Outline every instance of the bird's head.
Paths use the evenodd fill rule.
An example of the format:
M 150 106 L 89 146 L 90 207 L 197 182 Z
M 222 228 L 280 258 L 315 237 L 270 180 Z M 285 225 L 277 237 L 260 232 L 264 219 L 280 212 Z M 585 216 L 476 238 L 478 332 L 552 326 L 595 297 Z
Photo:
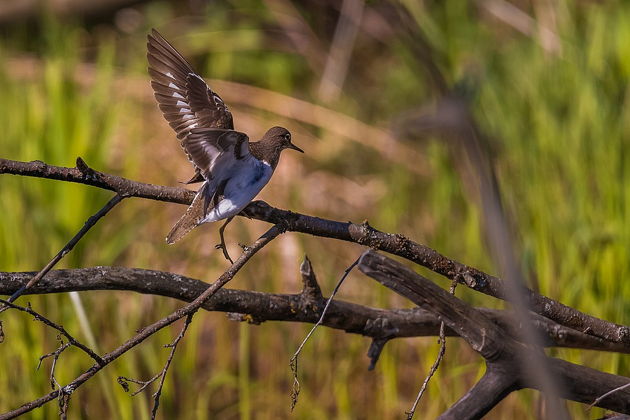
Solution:
M 271 144 L 277 150 L 292 149 L 304 153 L 304 151 L 295 145 L 291 141 L 291 133 L 285 128 L 276 126 L 268 130 L 263 137 L 262 141 Z

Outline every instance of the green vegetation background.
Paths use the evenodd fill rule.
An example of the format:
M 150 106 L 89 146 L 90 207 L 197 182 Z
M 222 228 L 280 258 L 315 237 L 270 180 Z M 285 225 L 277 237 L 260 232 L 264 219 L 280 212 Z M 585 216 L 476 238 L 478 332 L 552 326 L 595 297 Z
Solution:
M 281 92 L 280 108 L 291 107 L 290 96 L 332 110 L 338 119 L 310 123 L 307 114 L 290 118 L 232 93 L 219 91 L 234 111 L 237 127 L 256 138 L 270 125 L 287 125 L 306 156 L 285 154 L 276 175 L 262 197 L 273 205 L 341 220 L 368 221 L 378 228 L 407 235 L 465 263 L 495 273 L 483 241 L 477 206 L 459 177 L 447 145 L 442 139 L 404 140 L 423 157 L 422 168 L 413 168 L 339 133 L 343 115 L 383 129 L 401 112 L 431 102 L 433 89 L 406 42 L 394 37 L 384 41 L 360 30 L 347 79 L 339 99 L 323 102 L 316 95 L 320 74 L 303 57 L 280 42 L 268 42 L 278 19 L 265 1 L 213 3 L 204 16 L 191 17 L 169 3 L 157 2 L 139 6 L 136 25 L 124 32 L 106 22 L 61 21 L 44 14 L 36 28 L 16 25 L 3 29 L 0 51 L 0 156 L 73 167 L 77 155 L 97 169 L 152 183 L 174 185 L 190 176 L 189 165 L 153 101 L 146 71 L 145 37 L 151 26 L 160 29 L 191 60 L 205 77 L 260 86 L 262 102 Z M 566 1 L 556 4 L 554 30 L 560 42 L 557 50 L 544 49 L 538 35 L 526 36 L 463 1 L 445 1 L 411 6 L 418 25 L 443 58 L 440 66 L 452 84 L 474 75 L 473 107 L 479 122 L 492 137 L 500 186 L 518 234 L 517 250 L 529 277 L 536 279 L 540 292 L 596 316 L 627 325 L 629 308 L 630 189 L 628 79 L 630 72 L 630 4 L 619 1 L 600 3 Z M 257 326 L 234 323 L 218 312 L 197 315 L 178 351 L 163 391 L 160 418 L 289 418 L 290 356 L 310 326 L 270 323 Z M 374 372 L 367 372 L 368 339 L 322 328 L 301 354 L 302 391 L 294 419 L 399 419 L 410 405 L 437 352 L 436 338 L 403 339 L 388 343 Z M 215 247 L 217 226 L 203 226 L 176 246 L 167 246 L 162 238 L 184 210 L 182 206 L 132 199 L 115 209 L 63 261 L 60 267 L 119 265 L 173 271 L 212 282 L 227 265 Z M 112 194 L 82 185 L 4 175 L 0 179 L 0 270 L 39 270 Z M 111 350 L 143 326 L 182 304 L 168 299 L 121 292 L 81 293 L 84 317 L 68 294 L 22 298 L 103 353 Z M 300 290 L 298 267 L 303 255 L 308 253 L 326 293 L 359 252 L 361 247 L 288 233 L 255 258 L 229 287 L 289 293 Z M 163 347 L 180 331 L 179 324 L 161 332 L 112 365 L 72 396 L 70 418 L 148 419 L 150 393 L 130 398 L 115 381 L 118 375 L 148 379 L 161 368 L 169 351 Z M 47 360 L 37 372 L 38 356 L 57 348 L 55 333 L 19 313 L 7 312 L 1 316 L 6 337 L 0 348 L 0 413 L 49 391 Z M 446 357 L 420 406 L 418 418 L 433 418 L 465 393 L 484 370 L 479 358 L 458 339 L 449 339 Z M 387 308 L 409 306 L 406 302 L 355 272 L 343 287 L 340 299 Z M 630 375 L 627 358 L 616 354 L 554 349 L 551 354 L 609 372 Z M 488 418 L 535 418 L 538 397 L 526 390 L 509 396 Z M 239 220 L 227 229 L 233 252 L 266 229 L 262 222 Z M 62 385 L 92 364 L 78 351 L 64 352 L 56 372 Z M 306 14 L 306 21 L 327 46 L 335 22 Z M 458 296 L 473 304 L 498 307 L 501 303 L 459 288 Z M 58 407 L 53 403 L 26 416 L 34 419 L 55 418 Z M 602 411 L 569 404 L 575 418 L 599 417 Z

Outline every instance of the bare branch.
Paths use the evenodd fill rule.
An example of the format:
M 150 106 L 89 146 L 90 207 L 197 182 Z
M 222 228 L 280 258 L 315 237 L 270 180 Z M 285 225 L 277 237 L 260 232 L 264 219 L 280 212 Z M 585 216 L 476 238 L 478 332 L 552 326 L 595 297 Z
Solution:
M 491 296 L 503 299 L 505 295 L 505 288 L 501 279 L 451 259 L 428 247 L 410 240 L 402 235 L 385 233 L 377 230 L 368 225 L 334 221 L 274 208 L 261 201 L 254 201 L 241 213 L 249 217 L 275 224 L 281 223 L 286 231 L 298 232 L 356 243 L 402 257 L 473 289 Z M 0 159 L 0 173 L 39 177 L 81 183 L 115 191 L 125 196 L 145 198 L 183 204 L 191 204 L 195 192 L 181 188 L 160 186 L 137 182 L 124 178 L 95 171 L 93 176 L 87 176 L 76 168 L 67 168 L 48 165 L 40 161 L 24 162 Z M 630 328 L 591 316 L 526 288 L 525 293 L 531 310 L 562 325 L 612 342 L 630 344 Z
M 190 302 L 209 287 L 208 283 L 176 274 L 151 270 L 120 267 L 96 267 L 90 268 L 53 270 L 39 283 L 27 291 L 31 294 L 44 294 L 74 291 L 108 290 L 131 291 L 168 297 Z M 324 326 L 377 339 L 403 337 L 438 336 L 441 321 L 430 312 L 420 308 L 386 310 L 373 308 L 333 299 L 322 323 Z M 256 323 L 267 321 L 284 321 L 314 323 L 318 321 L 325 301 L 323 297 L 312 297 L 310 293 L 303 290 L 300 294 L 275 294 L 241 290 L 221 289 L 201 307 L 206 310 L 249 315 L 247 319 Z M 546 337 L 545 345 L 551 347 L 564 347 L 630 353 L 630 348 L 622 343 L 615 343 L 570 329 L 541 316 L 535 316 L 534 323 Z M 0 294 L 9 295 L 32 278 L 33 272 L 15 273 L 0 272 Z M 514 326 L 505 311 L 482 308 L 477 309 L 514 337 L 518 337 L 518 325 Z M 452 329 L 446 328 L 446 336 L 457 336 Z
M 358 224 L 333 221 L 274 208 L 261 201 L 254 201 L 244 211 L 250 217 L 272 223 L 286 221 L 287 231 L 306 233 L 317 236 L 333 238 L 356 243 L 402 257 L 425 267 L 437 273 L 477 291 L 502 299 L 506 296 L 503 280 L 451 259 L 428 247 L 410 240 L 402 235 L 385 233 L 377 230 L 365 223 Z M 579 311 L 529 289 L 524 289 L 531 310 L 562 325 L 614 342 L 630 343 L 630 327 L 605 321 Z
M 10 174 L 59 180 L 68 182 L 79 183 L 113 191 L 125 197 L 137 197 L 189 205 L 194 197 L 195 192 L 182 188 L 161 186 L 132 181 L 125 178 L 100 172 L 93 169 L 89 171 L 83 171 L 78 168 L 72 168 L 49 165 L 41 161 L 21 162 L 0 158 L 0 174 Z
M 194 312 L 188 314 L 184 322 L 184 324 L 180 332 L 176 338 L 171 344 L 168 344 L 164 347 L 169 347 L 171 350 L 166 362 L 161 372 L 160 376 L 160 380 L 157 391 L 153 394 L 154 400 L 154 404 L 152 409 L 151 416 L 152 420 L 156 418 L 157 411 L 159 406 L 159 402 L 166 375 L 169 368 L 173 359 L 177 346 L 181 340 L 184 336 L 191 322 L 194 315 Z
M 516 376 L 504 371 L 504 367 L 500 365 L 487 364 L 487 369 L 484 375 L 467 394 L 439 417 L 439 420 L 449 420 L 480 419 L 494 407 L 510 393 L 518 388 Z
M 420 400 L 426 389 L 430 380 L 437 370 L 445 354 L 446 350 L 445 322 L 441 322 L 440 326 L 439 339 L 438 339 L 440 346 L 437 357 L 425 379 L 410 410 L 407 414 L 407 419 L 410 420 L 412 419 L 414 415 Z M 450 288 L 449 293 L 452 295 L 454 295 L 457 282 L 453 281 Z
M 250 247 L 242 253 L 232 266 L 225 272 L 200 295 L 190 303 L 161 319 L 146 327 L 113 351 L 103 356 L 104 364 L 100 365 L 94 365 L 61 389 L 50 393 L 25 404 L 14 410 L 0 415 L 0 420 L 12 419 L 39 407 L 63 394 L 69 395 L 91 378 L 104 367 L 139 344 L 159 330 L 186 316 L 195 312 L 212 296 L 222 287 L 234 277 L 250 258 L 282 232 L 278 225 L 274 225 Z
M 300 390 L 300 384 L 298 378 L 298 358 L 300 353 L 308 340 L 314 333 L 318 326 L 322 324 L 325 316 L 330 305 L 342 284 L 354 267 L 358 264 L 360 257 L 347 268 L 328 299 L 321 313 L 321 316 L 303 340 L 290 360 L 290 368 L 293 375 L 293 384 L 291 394 L 291 412 L 297 403 Z
M 123 388 L 125 392 L 129 392 L 129 382 L 141 385 L 138 389 L 131 394 L 132 397 L 144 391 L 147 387 L 158 379 L 160 379 L 158 388 L 154 394 L 153 393 L 154 402 L 151 415 L 154 420 L 159 406 L 159 401 L 166 376 L 166 374 L 171 364 L 178 344 L 184 336 L 186 331 L 192 321 L 193 313 L 187 315 L 182 328 L 178 335 L 172 343 L 166 345 L 164 346 L 171 349 L 171 350 L 162 370 L 155 375 L 150 379 L 146 381 L 139 380 L 122 376 L 117 377 L 117 381 Z
M 612 394 L 626 389 L 630 387 L 630 382 L 628 383 L 613 389 L 596 398 L 588 407 L 589 410 L 594 406 L 601 402 L 602 400 L 606 398 Z
M 84 225 L 66 245 L 53 257 L 51 261 L 24 286 L 18 290 L 9 298 L 9 302 L 13 302 L 29 288 L 35 284 L 51 270 L 66 254 L 70 252 L 83 236 L 103 217 L 120 202 L 121 202 L 124 197 L 117 193 L 113 198 L 108 201 L 103 207 L 86 221 Z M 79 157 L 77 160 L 77 167 L 80 167 L 82 172 L 88 174 L 90 170 Z M 0 308 L 0 312 L 6 309 L 6 305 L 4 308 Z M 83 165 L 79 164 L 80 161 Z
M 60 418 L 65 420 L 70 397 L 70 395 L 63 392 L 61 386 L 56 379 L 55 374 L 56 366 L 61 353 L 71 346 L 71 343 L 64 343 L 61 335 L 57 335 L 57 339 L 59 342 L 59 347 L 54 351 L 44 355 L 40 356 L 37 368 L 39 370 L 43 361 L 48 358 L 52 357 L 52 361 L 49 376 L 50 385 L 53 390 L 58 389 L 59 393 L 58 401 Z
M 80 349 L 93 359 L 97 364 L 102 365 L 105 363 L 103 359 L 91 349 L 87 346 L 80 342 L 67 332 L 64 327 L 52 321 L 35 311 L 30 306 L 23 307 L 2 299 L 0 299 L 0 304 L 5 305 L 6 308 L 14 309 L 20 311 L 25 312 L 33 316 L 38 321 L 56 330 L 61 334 L 67 338 L 69 346 L 70 344 Z
M 450 327 L 469 343 L 471 347 L 483 357 L 488 365 L 488 371 L 493 372 L 486 383 L 482 381 L 452 407 L 464 406 L 469 407 L 471 411 L 459 411 L 465 415 L 446 418 L 470 419 L 481 417 L 473 414 L 472 407 L 477 405 L 485 410 L 489 410 L 502 399 L 491 399 L 494 405 L 486 405 L 488 398 L 487 385 L 498 382 L 500 386 L 492 386 L 492 392 L 504 396 L 514 390 L 526 387 L 541 390 L 540 380 L 530 370 L 522 368 L 537 359 L 540 355 L 532 355 L 534 349 L 523 344 L 506 335 L 498 325 L 494 324 L 484 315 L 410 269 L 389 258 L 370 250 L 364 253 L 358 265 L 362 272 L 422 307 L 430 308 Z M 558 388 L 559 397 L 589 404 L 604 393 L 628 383 L 630 378 L 605 373 L 561 360 L 544 356 L 551 375 L 562 385 Z M 622 389 L 596 404 L 600 407 L 630 414 L 630 390 Z M 501 375 L 497 379 L 494 375 Z

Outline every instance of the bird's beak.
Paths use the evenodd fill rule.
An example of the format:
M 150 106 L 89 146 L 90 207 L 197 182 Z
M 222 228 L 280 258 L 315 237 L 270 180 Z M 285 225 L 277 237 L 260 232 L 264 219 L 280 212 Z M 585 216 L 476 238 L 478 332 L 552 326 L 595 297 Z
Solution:
M 298 147 L 291 143 L 290 143 L 285 147 L 287 148 L 295 150 L 299 152 L 304 153 L 304 151 Z

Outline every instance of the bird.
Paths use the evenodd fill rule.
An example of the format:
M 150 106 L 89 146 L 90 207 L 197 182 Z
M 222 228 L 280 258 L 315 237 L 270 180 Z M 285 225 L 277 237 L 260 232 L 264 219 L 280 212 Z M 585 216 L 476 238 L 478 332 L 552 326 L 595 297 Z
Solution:
M 187 184 L 203 182 L 189 207 L 167 235 L 166 243 L 173 244 L 181 239 L 194 228 L 204 223 L 226 220 L 219 230 L 221 243 L 215 247 L 221 249 L 226 259 L 233 263 L 227 251 L 224 238 L 224 231 L 228 223 L 250 203 L 270 180 L 279 162 L 281 152 L 287 148 L 303 153 L 302 149 L 292 143 L 291 134 L 286 128 L 277 126 L 270 128 L 258 142 L 250 142 L 247 134 L 234 130 L 233 117 L 227 106 L 217 93 L 213 91 L 183 56 L 157 31 L 157 30 L 153 29 L 147 38 L 147 49 L 148 69 L 155 98 L 164 117 L 174 130 L 182 148 L 196 171 Z

